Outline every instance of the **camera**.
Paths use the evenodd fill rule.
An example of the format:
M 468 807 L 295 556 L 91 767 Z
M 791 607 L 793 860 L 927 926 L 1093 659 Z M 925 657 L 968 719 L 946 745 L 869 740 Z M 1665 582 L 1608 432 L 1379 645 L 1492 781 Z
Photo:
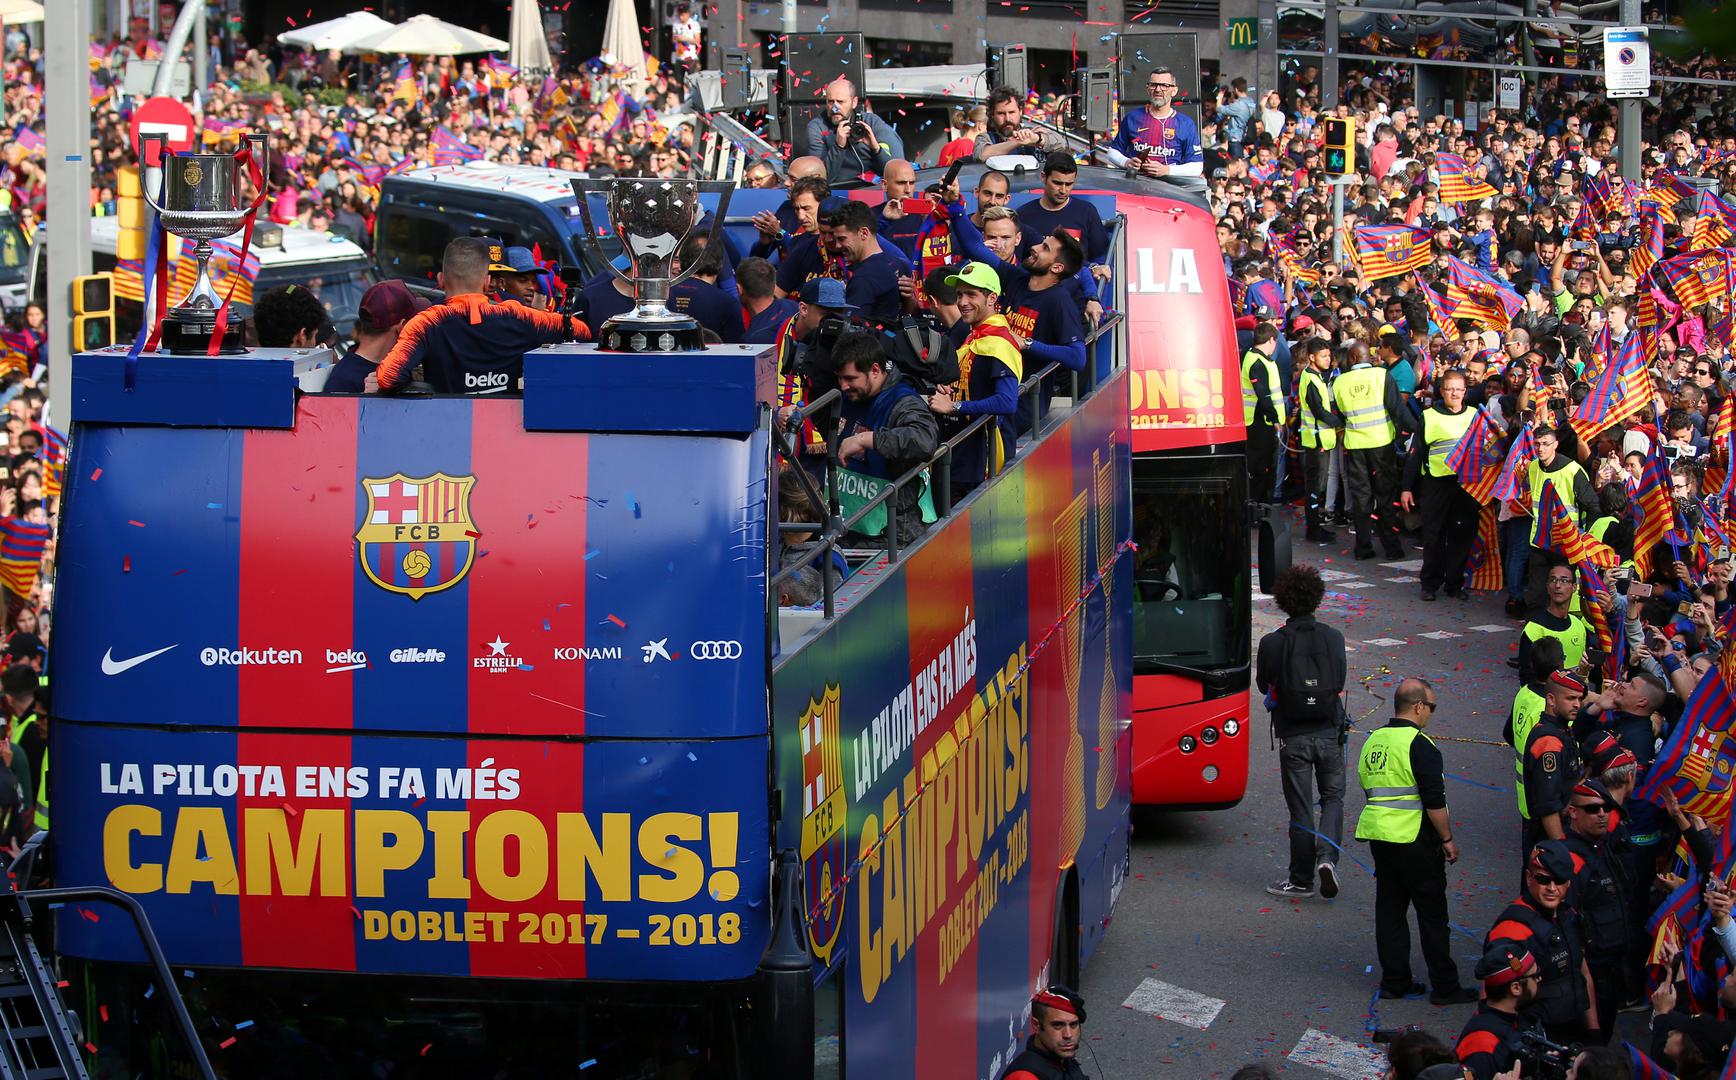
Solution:
M 1565 1080 L 1573 1062 L 1583 1048 L 1578 1044 L 1560 1044 L 1550 1041 L 1543 1033 L 1535 1031 L 1523 1031 L 1518 1034 L 1527 1064 L 1521 1074 L 1531 1080 Z
M 851 113 L 848 121 L 851 137 L 855 139 L 867 139 L 872 135 L 865 118 L 865 111 L 859 104 Z

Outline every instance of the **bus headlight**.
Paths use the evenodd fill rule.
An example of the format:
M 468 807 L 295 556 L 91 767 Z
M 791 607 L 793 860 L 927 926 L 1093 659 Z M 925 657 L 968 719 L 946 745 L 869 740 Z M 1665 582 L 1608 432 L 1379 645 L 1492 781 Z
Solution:
M 1197 748 L 1197 740 L 1191 735 L 1183 735 L 1179 741 L 1179 748 L 1182 753 L 1187 754 L 1193 753 Z
M 1229 718 L 1224 721 L 1222 727 L 1223 734 L 1228 737 L 1234 737 L 1238 735 L 1241 726 L 1238 720 L 1234 718 Z
M 1219 740 L 1219 732 L 1217 728 L 1208 725 L 1201 731 L 1201 740 L 1208 746 L 1214 745 Z

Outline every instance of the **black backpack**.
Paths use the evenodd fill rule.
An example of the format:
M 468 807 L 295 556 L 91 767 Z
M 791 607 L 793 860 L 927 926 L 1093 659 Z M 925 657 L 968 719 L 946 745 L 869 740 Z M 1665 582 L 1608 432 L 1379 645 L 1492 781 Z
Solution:
M 1335 666 L 1327 637 L 1317 626 L 1300 633 L 1295 627 L 1285 627 L 1281 677 L 1277 696 L 1284 727 L 1294 731 L 1303 731 L 1338 723 L 1341 714 L 1339 692 L 1342 688 L 1335 677 Z

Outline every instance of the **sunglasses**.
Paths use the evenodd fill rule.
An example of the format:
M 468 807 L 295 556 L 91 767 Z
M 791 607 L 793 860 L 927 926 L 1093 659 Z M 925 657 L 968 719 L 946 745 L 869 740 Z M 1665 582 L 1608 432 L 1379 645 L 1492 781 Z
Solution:
M 1596 803 L 1572 804 L 1575 809 L 1588 813 L 1601 814 L 1606 814 L 1612 811 L 1613 807 L 1609 803 L 1598 802 Z
M 1438 703 L 1435 701 L 1427 701 L 1422 703 L 1432 713 L 1438 709 Z
M 1568 884 L 1567 879 L 1559 878 L 1540 872 L 1533 872 L 1530 876 L 1533 881 L 1539 885 L 1560 887 Z

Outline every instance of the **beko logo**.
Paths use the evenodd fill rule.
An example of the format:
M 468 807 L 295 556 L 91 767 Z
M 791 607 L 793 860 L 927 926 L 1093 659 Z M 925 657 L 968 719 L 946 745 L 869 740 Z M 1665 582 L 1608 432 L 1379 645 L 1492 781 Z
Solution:
M 484 373 L 480 374 L 465 372 L 464 383 L 467 388 L 480 389 L 503 389 L 508 385 L 509 377 L 507 373 L 503 372 Z

